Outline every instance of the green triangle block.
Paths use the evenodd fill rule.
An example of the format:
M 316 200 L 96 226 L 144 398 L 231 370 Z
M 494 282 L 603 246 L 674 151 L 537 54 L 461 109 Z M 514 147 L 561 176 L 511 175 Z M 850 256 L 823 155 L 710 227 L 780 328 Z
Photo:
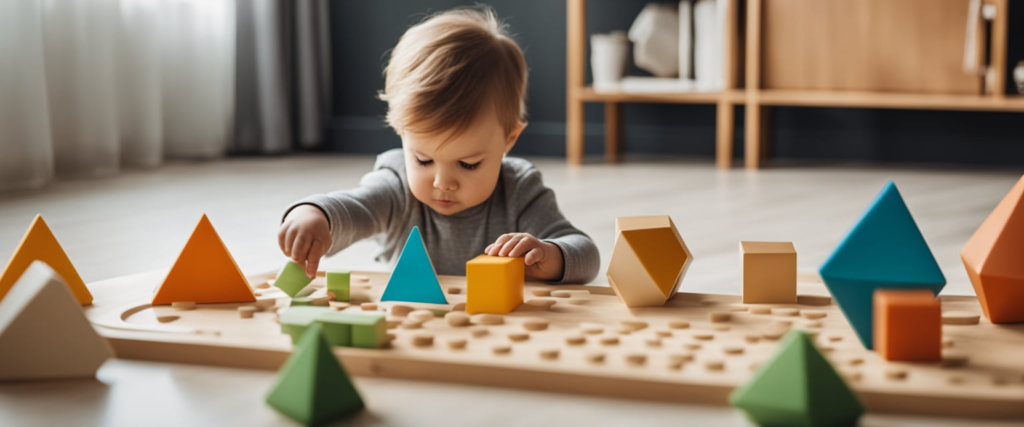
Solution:
M 356 413 L 364 407 L 362 399 L 342 366 L 323 337 L 321 325 L 315 322 L 307 328 L 295 350 L 281 369 L 277 380 L 266 399 L 268 404 L 283 414 L 305 425 L 319 425 L 340 419 Z
M 748 383 L 736 389 L 729 397 L 730 404 L 739 408 L 755 423 L 764 426 L 846 426 L 855 424 L 864 411 L 863 405 L 855 394 L 815 346 L 807 334 L 799 331 L 791 331 L 780 341 L 778 349 L 768 362 L 760 369 Z

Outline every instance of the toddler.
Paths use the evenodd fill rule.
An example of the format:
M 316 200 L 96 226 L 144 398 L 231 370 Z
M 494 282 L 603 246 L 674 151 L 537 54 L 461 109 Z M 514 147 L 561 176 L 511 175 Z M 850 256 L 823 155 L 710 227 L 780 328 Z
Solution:
M 279 244 L 284 254 L 304 267 L 309 278 L 315 275 L 321 257 L 338 252 L 357 241 L 373 237 L 382 246 L 377 261 L 395 263 L 414 225 L 418 227 L 437 274 L 465 275 L 465 262 L 481 254 L 524 258 L 527 278 L 557 283 L 588 283 L 596 277 L 600 265 L 598 250 L 591 239 L 575 227 L 560 213 L 553 191 L 544 185 L 540 171 L 526 160 L 506 157 L 525 127 L 525 102 L 527 71 L 524 55 L 490 9 L 456 9 L 432 16 L 407 30 L 394 48 L 385 71 L 385 88 L 379 97 L 388 103 L 387 123 L 400 135 L 403 147 L 380 154 L 372 171 L 363 177 L 358 188 L 306 197 L 288 208 L 279 232 Z

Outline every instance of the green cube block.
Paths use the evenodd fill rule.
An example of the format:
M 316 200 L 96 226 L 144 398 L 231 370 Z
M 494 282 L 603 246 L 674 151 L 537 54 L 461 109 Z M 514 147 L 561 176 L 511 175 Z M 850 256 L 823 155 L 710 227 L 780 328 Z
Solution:
M 295 306 L 283 309 L 278 312 L 281 332 L 290 335 L 293 344 L 297 344 L 302 335 L 309 326 L 316 321 L 317 316 L 330 311 L 329 307 L 307 306 Z
M 382 348 L 387 341 L 385 314 L 375 313 L 349 312 L 328 312 L 318 316 L 316 320 L 324 326 L 324 332 L 329 341 L 346 342 L 342 344 L 331 344 L 363 348 Z
M 338 272 L 327 272 L 326 276 L 327 282 L 327 290 L 335 294 L 335 301 L 339 301 L 350 302 L 350 285 L 351 275 L 349 271 L 340 271 Z
M 280 271 L 274 282 L 274 286 L 279 288 L 291 297 L 293 297 L 309 285 L 313 281 L 305 273 L 304 268 L 292 261 L 288 261 Z

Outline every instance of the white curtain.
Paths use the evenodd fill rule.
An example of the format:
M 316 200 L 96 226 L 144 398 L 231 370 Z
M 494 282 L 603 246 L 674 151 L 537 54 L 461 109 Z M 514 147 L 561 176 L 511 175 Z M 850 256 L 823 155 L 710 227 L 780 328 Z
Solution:
M 155 167 L 167 156 L 213 158 L 224 155 L 231 144 L 235 87 L 235 0 L 0 0 L 0 191 L 39 188 L 57 176 L 73 177 L 112 174 L 125 167 Z

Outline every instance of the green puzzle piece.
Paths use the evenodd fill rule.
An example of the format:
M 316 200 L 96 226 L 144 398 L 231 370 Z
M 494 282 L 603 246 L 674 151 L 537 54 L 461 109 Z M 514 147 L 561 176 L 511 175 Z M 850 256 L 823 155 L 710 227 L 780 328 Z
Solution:
M 288 261 L 281 270 L 274 281 L 274 286 L 279 288 L 292 298 L 309 285 L 313 281 L 305 273 L 304 268 L 292 261 Z
M 315 321 L 317 316 L 330 311 L 329 307 L 309 306 L 293 306 L 278 311 L 281 332 L 290 335 L 293 344 L 297 344 L 305 331 Z
M 799 331 L 791 331 L 781 340 L 775 353 L 748 383 L 736 389 L 730 396 L 730 404 L 743 410 L 752 421 L 763 426 L 841 426 L 854 425 L 865 410 L 859 399 L 816 347 L 807 334 Z
M 283 414 L 305 425 L 320 425 L 355 414 L 364 408 L 363 400 L 322 335 L 322 328 L 318 323 L 308 327 L 295 350 L 281 369 L 277 380 L 266 398 L 267 404 Z
M 316 321 L 324 325 L 325 334 L 332 345 L 338 345 L 365 348 L 381 348 L 387 340 L 385 314 L 367 313 L 335 312 L 328 312 L 317 317 Z
M 379 313 L 345 312 L 333 311 L 326 307 L 308 306 L 293 306 L 279 311 L 279 319 L 282 333 L 290 335 L 293 344 L 297 344 L 307 328 L 314 323 L 320 324 L 323 330 L 324 337 L 330 345 L 365 348 L 382 348 L 387 341 L 385 314 Z
M 335 301 L 339 301 L 350 302 L 350 284 L 351 274 L 347 271 L 341 271 L 339 272 L 327 272 L 326 276 L 327 282 L 327 290 L 335 294 Z

